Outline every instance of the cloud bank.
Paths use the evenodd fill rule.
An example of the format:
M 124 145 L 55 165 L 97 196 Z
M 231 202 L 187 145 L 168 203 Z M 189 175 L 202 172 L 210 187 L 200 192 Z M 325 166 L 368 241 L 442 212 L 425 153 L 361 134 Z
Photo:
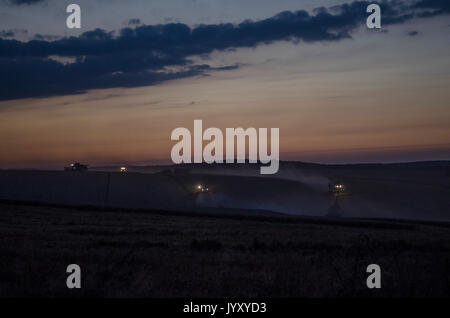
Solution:
M 39 3 L 45 1 L 43 0 L 10 0 L 10 3 L 14 5 L 30 5 Z
M 120 87 L 132 87 L 154 84 L 163 81 L 191 76 L 206 75 L 212 71 L 237 68 L 237 64 L 222 68 L 213 68 L 207 65 L 193 65 L 190 56 L 208 54 L 215 50 L 224 50 L 249 47 L 281 41 L 291 41 L 309 43 L 323 41 L 329 42 L 350 39 L 353 31 L 365 23 L 367 17 L 366 8 L 371 1 L 356 1 L 330 8 L 316 8 L 312 13 L 302 10 L 294 12 L 286 11 L 264 20 L 256 21 L 247 20 L 237 25 L 225 24 L 200 25 L 193 28 L 181 23 L 173 23 L 157 25 L 141 25 L 123 28 L 118 32 L 110 32 L 100 29 L 89 31 L 78 37 L 71 37 L 54 40 L 49 37 L 40 36 L 29 42 L 22 42 L 12 39 L 0 39 L 0 100 L 79 93 L 88 89 Z M 450 13 L 450 0 L 422 0 L 418 1 L 381 1 L 383 26 L 399 24 L 415 18 L 427 18 Z M 56 57 L 73 59 L 73 63 L 61 63 Z M 39 2 L 37 1 L 13 1 L 17 4 Z

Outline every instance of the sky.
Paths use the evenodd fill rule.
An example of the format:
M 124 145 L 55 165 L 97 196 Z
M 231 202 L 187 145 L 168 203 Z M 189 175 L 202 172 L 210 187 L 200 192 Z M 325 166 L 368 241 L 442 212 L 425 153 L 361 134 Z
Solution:
M 280 128 L 280 159 L 327 163 L 390 162 L 450 159 L 450 2 L 445 0 L 414 0 L 382 1 L 382 30 L 365 27 L 367 1 L 332 0 L 298 1 L 238 0 L 77 1 L 81 8 L 82 29 L 67 29 L 65 7 L 71 2 L 52 0 L 0 0 L 0 168 L 59 168 L 75 160 L 92 165 L 170 163 L 170 150 L 175 142 L 170 140 L 171 131 L 179 126 L 193 129 L 193 119 L 202 119 L 204 127 Z

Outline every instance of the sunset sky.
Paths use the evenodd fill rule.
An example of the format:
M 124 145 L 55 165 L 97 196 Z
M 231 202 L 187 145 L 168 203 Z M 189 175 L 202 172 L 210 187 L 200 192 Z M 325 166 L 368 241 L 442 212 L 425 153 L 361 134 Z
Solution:
M 372 30 L 365 27 L 367 2 L 353 2 L 349 0 L 191 0 L 118 1 L 0 0 L 0 168 L 60 168 L 73 160 L 93 165 L 170 163 L 171 131 L 179 126 L 193 129 L 193 119 L 202 119 L 204 127 L 263 127 L 280 129 L 280 159 L 328 163 L 363 162 L 389 162 L 450 159 L 450 0 L 378 1 L 382 6 L 382 30 Z M 80 4 L 82 16 L 82 30 L 67 29 L 65 7 L 72 2 Z

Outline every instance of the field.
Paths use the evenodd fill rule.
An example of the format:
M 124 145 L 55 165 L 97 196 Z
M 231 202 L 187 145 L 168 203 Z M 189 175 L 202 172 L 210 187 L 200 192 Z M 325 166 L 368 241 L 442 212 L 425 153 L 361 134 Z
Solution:
M 51 206 L 0 203 L 0 297 L 27 296 L 156 297 L 309 297 L 448 296 L 450 292 L 450 227 L 449 223 L 350 219 L 333 220 L 317 217 L 251 217 L 223 215 L 178 214 L 173 212 L 80 209 Z M 366 288 L 366 266 L 373 263 L 380 264 L 382 271 L 382 289 L 370 290 Z M 70 290 L 66 287 L 66 266 L 73 263 L 80 265 L 82 273 L 82 289 Z

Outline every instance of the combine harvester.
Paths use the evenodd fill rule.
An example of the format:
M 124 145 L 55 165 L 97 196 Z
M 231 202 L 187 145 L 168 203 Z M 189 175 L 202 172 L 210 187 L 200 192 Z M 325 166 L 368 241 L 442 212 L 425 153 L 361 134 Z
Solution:
M 343 196 L 350 195 L 350 192 L 348 192 L 345 186 L 345 185 L 340 182 L 336 182 L 328 185 L 329 189 L 329 194 L 334 197 L 334 201 L 333 203 L 328 210 L 326 217 L 331 218 L 338 218 L 343 217 L 342 209 L 340 208 L 339 203 L 338 201 L 339 197 Z
M 208 193 L 209 191 L 209 187 L 205 185 L 200 184 L 195 187 L 195 193 Z
M 66 167 L 64 167 L 64 171 L 87 171 L 88 169 L 88 165 L 85 165 L 78 162 L 74 163 L 73 163 Z

